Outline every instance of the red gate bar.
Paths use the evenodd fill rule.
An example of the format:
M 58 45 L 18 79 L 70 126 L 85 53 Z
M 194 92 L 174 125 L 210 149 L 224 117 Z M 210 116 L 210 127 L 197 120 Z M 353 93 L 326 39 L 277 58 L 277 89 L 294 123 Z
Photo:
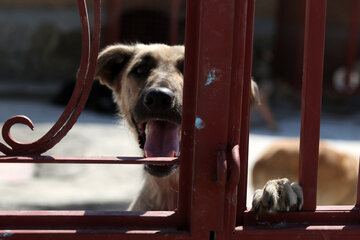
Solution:
M 297 239 L 359 239 L 360 231 L 359 221 L 360 217 L 360 211 L 352 206 L 318 206 L 315 211 L 306 211 L 296 212 L 278 213 L 275 215 L 265 215 L 256 220 L 254 212 L 246 211 L 244 215 L 244 225 L 237 227 L 232 239 L 237 240 L 242 238 L 247 239 L 260 239 L 264 240 L 281 239 L 289 239 L 290 236 Z
M 64 230 L 79 229 L 92 229 L 102 230 L 118 228 L 119 229 L 147 229 L 176 228 L 177 224 L 177 216 L 175 212 L 169 211 L 144 212 L 143 211 L 141 221 L 139 221 L 138 213 L 130 212 L 108 211 L 104 212 L 94 211 L 0 211 L 0 229 L 12 230 L 33 229 L 46 230 L 59 229 Z
M 272 239 L 281 240 L 295 239 L 300 240 L 359 240 L 359 227 L 357 224 L 353 225 L 343 225 L 339 226 L 323 225 L 298 225 L 284 224 L 287 226 L 285 228 L 273 227 L 237 227 L 232 239 L 236 239 L 257 240 L 274 240 Z
M 307 18 L 306 31 L 304 67 L 304 81 L 303 94 L 302 149 L 303 153 L 302 160 L 312 168 L 308 169 L 303 167 L 303 185 L 308 196 L 304 199 L 311 197 L 309 202 L 313 203 L 313 208 L 308 208 L 309 204 L 305 203 L 304 209 L 312 211 L 308 211 L 285 213 L 279 213 L 275 215 L 265 215 L 256 220 L 253 211 L 242 211 L 241 201 L 246 202 L 246 198 L 242 200 L 243 194 L 239 194 L 238 218 L 237 223 L 242 226 L 236 228 L 232 239 L 289 239 L 289 235 L 301 239 L 322 239 L 326 236 L 330 239 L 344 239 L 345 235 L 347 240 L 353 237 L 359 238 L 359 226 L 357 225 L 360 218 L 360 213 L 358 209 L 353 206 L 327 206 L 315 208 L 316 204 L 316 187 L 309 191 L 309 180 L 312 182 L 317 180 L 317 156 L 311 155 L 312 160 L 306 159 L 309 156 L 307 151 L 318 148 L 319 134 L 311 135 L 315 130 L 318 134 L 320 128 L 321 90 L 323 60 L 324 48 L 324 32 L 326 5 L 326 1 L 306 1 L 307 8 L 306 11 Z M 305 179 L 310 170 L 315 177 L 311 179 Z M 311 120 L 313 112 L 318 114 Z M 252 35 L 248 33 L 247 37 L 250 38 Z M 246 120 L 242 119 L 242 122 L 246 124 Z M 240 163 L 244 164 L 243 157 Z M 245 154 L 243 149 L 240 154 Z M 315 162 L 315 168 L 311 161 Z M 240 184 L 243 182 L 243 175 Z M 314 105 L 309 107 L 309 103 Z M 315 143 L 311 146 L 310 142 Z M 242 167 L 242 175 L 244 170 Z M 339 232 L 342 231 L 344 235 Z
M 225 187 L 216 179 L 223 179 L 216 174 L 223 172 L 217 168 L 224 165 L 219 164 L 218 156 L 222 156 L 222 152 L 230 152 L 233 143 L 229 143 L 229 139 L 237 135 L 240 127 L 229 119 L 232 115 L 239 116 L 241 102 L 238 102 L 237 108 L 233 108 L 232 91 L 233 84 L 241 85 L 242 74 L 236 76 L 233 71 L 244 66 L 234 65 L 244 61 L 239 54 L 237 60 L 235 49 L 238 51 L 245 47 L 244 38 L 239 35 L 237 44 L 234 40 L 235 26 L 241 26 L 245 35 L 245 26 L 241 19 L 246 20 L 246 15 L 241 14 L 242 10 L 246 10 L 246 1 L 225 0 L 205 1 L 187 1 L 186 53 L 183 113 L 183 135 L 184 139 L 182 143 L 180 185 L 185 180 L 189 182 L 194 177 L 194 185 L 188 185 L 188 189 L 182 192 L 189 194 L 189 191 L 195 193 L 192 199 L 190 195 L 180 196 L 179 213 L 190 204 L 192 216 L 187 220 L 191 225 L 191 232 L 207 228 L 213 230 L 222 230 L 224 226 L 224 209 Z M 197 171 L 195 176 L 187 171 L 193 163 Z M 228 126 L 230 122 L 235 125 L 230 126 L 231 134 Z M 240 94 L 242 90 L 235 89 Z M 235 15 L 241 18 L 236 20 Z M 180 195 L 183 189 L 180 186 Z M 241 101 L 240 95 L 237 101 Z
M 241 139 L 246 131 L 242 127 L 246 124 L 247 118 L 243 115 L 246 110 L 246 103 L 249 103 L 249 86 L 251 75 L 247 76 L 247 73 L 251 72 L 251 64 L 249 65 L 251 61 L 251 55 L 249 60 L 248 57 L 248 49 L 253 47 L 251 43 L 249 47 L 248 37 L 249 18 L 251 18 L 251 13 L 249 13 L 249 9 L 252 2 L 248 0 L 235 1 L 234 29 L 233 30 L 233 55 L 231 83 L 230 108 L 228 128 L 228 144 L 233 150 L 232 155 L 228 154 L 227 159 L 234 159 L 234 161 L 228 161 L 228 168 L 230 172 L 230 178 L 234 177 L 235 173 L 239 171 L 236 181 L 238 182 L 235 188 L 231 188 L 230 179 L 226 186 L 225 218 L 224 223 L 225 227 L 220 239 L 228 239 L 235 226 L 237 215 L 238 201 L 235 200 L 238 198 L 238 186 L 240 177 L 247 169 L 241 161 L 247 162 L 247 159 L 242 159 L 241 154 L 245 151 L 244 146 L 238 147 L 242 144 Z M 239 195 L 241 199 L 243 195 Z M 238 161 L 235 161 L 236 157 Z
M 238 190 L 238 196 L 237 219 L 237 225 L 241 225 L 243 222 L 243 213 L 247 208 L 246 204 L 247 196 L 247 189 L 248 167 L 248 157 L 249 135 L 250 102 L 251 81 L 252 69 L 253 42 L 254 28 L 255 1 L 256 0 L 249 0 L 248 4 L 246 26 L 246 43 L 245 62 L 244 83 L 242 97 L 242 114 L 240 142 L 240 168 L 241 172 Z
M 246 41 L 247 25 L 247 16 L 248 0 L 240 0 L 235 2 L 234 8 L 236 9 L 234 19 L 233 48 L 231 80 L 230 104 L 230 110 L 228 128 L 228 142 L 231 148 L 236 145 L 240 144 L 241 129 L 242 119 L 242 98 L 244 82 L 245 70 Z
M 312 225 L 335 225 L 339 226 L 344 225 L 355 224 L 359 222 L 360 216 L 360 212 L 358 208 L 354 208 L 354 206 L 318 206 L 315 211 L 309 211 L 291 212 L 263 215 L 257 220 L 253 211 L 245 211 L 244 218 L 245 226 L 256 226 L 261 227 L 265 225 L 269 225 L 269 223 L 273 223 L 275 226 L 280 225 L 277 227 L 285 229 L 287 224 Z M 281 227 L 281 223 L 287 223 L 282 226 Z
M 357 195 L 356 206 L 359 210 L 360 208 L 360 158 L 359 161 L 359 169 L 358 176 L 357 191 Z
M 0 156 L 0 164 L 3 163 L 46 163 L 51 164 L 55 163 L 70 164 L 145 164 L 168 165 L 168 164 L 175 165 L 179 165 L 179 158 L 168 158 L 162 157 L 154 158 L 132 157 L 72 157 L 66 156 L 60 157 L 56 156 Z
M 313 211 L 316 207 L 317 179 L 318 169 L 318 161 L 319 141 L 320 129 L 321 107 L 323 68 L 324 50 L 326 11 L 326 0 L 306 0 L 306 11 L 305 28 L 304 51 L 303 77 L 302 92 L 302 116 L 301 123 L 300 146 L 299 181 L 303 188 L 304 200 L 303 210 L 308 210 Z
M 322 69 L 323 65 L 326 0 L 306 0 L 306 18 L 302 116 L 300 153 L 300 181 L 303 186 L 305 199 L 304 211 L 261 216 L 260 221 L 255 221 L 254 212 L 244 211 L 246 192 L 246 183 L 248 135 L 248 115 L 251 66 L 254 0 L 200 0 L 187 3 L 186 52 L 184 98 L 179 197 L 179 207 L 177 211 L 158 212 L 104 212 L 82 211 L 0 211 L 0 239 L 164 239 L 219 239 L 288 239 L 292 237 L 299 239 L 359 239 L 359 226 L 360 212 L 357 208 L 342 206 L 319 207 L 315 209 L 316 199 L 317 162 L 320 122 Z M 94 38 L 91 56 L 89 46 L 85 44 L 85 59 L 91 62 L 82 61 L 74 100 L 67 106 L 72 106 L 73 111 L 64 113 L 70 119 L 61 119 L 64 123 L 49 140 L 47 147 L 60 141 L 76 120 L 83 103 L 86 99 L 88 86 L 92 87 L 93 60 L 97 52 L 98 38 Z M 161 164 L 180 164 L 177 158 L 137 158 L 115 157 L 96 158 L 88 157 L 12 156 L 2 156 L 0 162 L 51 163 L 77 163 L 134 164 L 146 163 Z M 8 144 L 12 149 L 0 144 L 0 152 L 10 151 L 9 155 L 16 153 L 28 153 L 31 148 L 13 140 L 9 134 L 11 126 L 16 123 L 22 123 L 32 127 L 32 122 L 24 117 L 15 117 L 8 121 L 3 128 Z M 244 224 L 235 228 L 234 223 L 236 212 L 236 185 L 240 176 L 239 165 L 239 157 L 243 166 L 241 176 L 242 180 L 239 192 L 238 222 Z M 241 144 L 241 156 L 236 145 L 233 149 L 233 155 L 229 157 L 231 149 L 239 140 Z M 100 9 L 100 1 L 94 0 L 96 11 Z M 85 27 L 87 14 L 82 14 L 81 19 Z M 89 32 L 88 27 L 83 32 L 83 41 Z M 85 0 L 78 0 L 79 6 L 85 6 Z M 36 145 L 36 151 L 43 150 L 42 146 Z M 100 30 L 95 23 L 94 33 Z M 100 16 L 95 14 L 95 20 Z
M 181 162 L 179 188 L 179 200 L 178 207 L 181 224 L 180 229 L 188 229 L 191 227 L 192 201 L 193 184 L 195 160 L 195 151 L 194 147 L 195 137 L 195 119 L 196 105 L 197 81 L 193 81 L 193 79 L 198 79 L 198 68 L 196 64 L 198 60 L 199 44 L 199 36 L 200 20 L 199 16 L 200 8 L 200 1 L 187 1 L 186 8 L 186 17 L 185 54 L 186 58 L 184 66 L 184 81 L 183 104 L 182 120 L 181 143 Z
M 105 212 L 93 212 L 86 211 L 78 213 L 57 211 L 53 212 L 45 211 L 8 211 L 0 214 L 1 239 L 11 235 L 11 239 L 53 239 L 60 238 L 79 239 L 84 236 L 101 239 L 116 235 L 118 239 L 130 239 L 144 236 L 148 239 L 189 239 L 189 233 L 178 231 L 175 229 L 179 224 L 178 214 L 174 212 L 140 212 L 136 213 L 118 212 L 113 213 Z M 46 135 L 36 142 L 27 144 L 18 142 L 11 137 L 10 130 L 14 124 L 25 124 L 31 128 L 35 127 L 29 118 L 22 116 L 16 116 L 5 122 L 2 131 L 4 140 L 11 148 L 3 144 L 0 145 L 0 151 L 9 156 L 0 156 L 0 162 L 45 163 L 85 163 L 90 164 L 94 163 L 113 164 L 123 163 L 132 164 L 148 163 L 161 164 L 178 164 L 178 160 L 174 158 L 155 158 L 151 159 L 121 158 L 62 157 L 38 156 L 61 140 L 75 123 L 83 108 L 89 93 L 93 79 L 100 38 L 100 0 L 94 0 L 94 19 L 92 47 L 90 49 L 90 30 L 85 0 L 78 0 L 82 31 L 82 56 L 77 83 L 70 101 L 61 117 Z M 160 230 L 142 231 L 129 231 L 129 229 L 150 229 L 159 229 Z M 107 220 L 114 222 L 108 226 L 101 225 Z M 70 230 L 63 235 L 64 231 L 63 227 Z M 11 228 L 19 231 L 8 232 Z M 26 227 L 22 226 L 23 223 L 27 223 Z M 16 157 L 11 155 L 25 155 Z M 83 226 L 77 224 L 84 222 Z M 33 153 L 37 156 L 29 156 Z
M 34 240 L 62 240 L 66 239 L 87 240 L 91 239 L 108 240 L 152 240 L 188 240 L 193 239 L 188 232 L 180 232 L 175 229 L 170 228 L 170 229 L 142 230 L 130 230 L 132 231 L 121 229 L 112 229 L 105 231 L 89 230 L 85 231 L 81 230 L 35 230 L 25 231 L 21 230 L 17 231 L 12 231 L 11 235 L 5 231 L 0 231 L 0 236 L 2 235 L 6 236 L 6 239 L 17 240 L 33 239 Z M 199 239 L 209 239 L 204 237 Z

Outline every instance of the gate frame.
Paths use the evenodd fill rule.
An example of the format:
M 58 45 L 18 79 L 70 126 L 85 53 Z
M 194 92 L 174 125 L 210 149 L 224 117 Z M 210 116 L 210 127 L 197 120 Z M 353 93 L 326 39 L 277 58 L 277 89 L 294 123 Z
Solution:
M 8 156 L 0 156 L 0 162 L 112 164 L 180 164 L 179 206 L 176 211 L 136 212 L 62 211 L 0 211 L 0 238 L 5 239 L 151 239 L 219 239 L 285 239 L 294 234 L 300 239 L 341 239 L 345 236 L 349 239 L 358 239 L 360 235 L 359 221 L 360 217 L 359 209 L 355 207 L 331 207 L 315 208 L 316 198 L 317 159 L 319 136 L 321 101 L 321 88 L 326 0 L 307 0 L 303 92 L 301 142 L 301 159 L 302 167 L 300 173 L 305 198 L 304 211 L 263 216 L 257 222 L 253 213 L 245 208 L 247 168 L 247 152 L 249 128 L 249 100 L 251 69 L 253 25 L 255 0 L 211 0 L 187 1 L 186 51 L 181 153 L 181 159 L 171 158 L 132 158 L 120 157 L 98 158 L 51 157 L 39 155 L 59 142 L 74 125 L 84 106 L 93 80 L 94 66 L 99 48 L 100 32 L 100 0 L 94 0 L 94 27 L 92 45 L 90 49 L 90 34 L 85 0 L 78 0 L 83 32 L 82 61 L 74 94 L 62 116 L 47 135 L 34 143 L 26 144 L 20 143 L 11 138 L 10 128 L 18 122 L 33 127 L 32 121 L 22 115 L 9 119 L 3 126 L 3 138 L 11 148 L 0 144 L 0 150 Z M 305 170 L 312 173 L 310 178 L 304 178 Z M 309 125 L 313 133 L 309 134 L 308 129 Z M 316 112 L 316 117 L 309 115 Z M 273 223 L 268 225 L 260 223 Z

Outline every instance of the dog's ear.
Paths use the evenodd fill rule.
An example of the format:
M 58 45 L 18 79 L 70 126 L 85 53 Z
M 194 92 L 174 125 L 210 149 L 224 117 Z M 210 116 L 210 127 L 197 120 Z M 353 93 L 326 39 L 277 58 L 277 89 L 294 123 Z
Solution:
M 261 105 L 261 99 L 259 90 L 258 86 L 254 80 L 252 78 L 251 80 L 251 93 L 250 98 L 251 102 L 256 104 L 257 105 Z
M 95 72 L 95 78 L 99 79 L 101 83 L 111 88 L 115 87 L 116 84 L 115 79 L 118 75 L 123 73 L 128 63 L 134 54 L 135 52 L 135 47 L 130 45 L 123 45 L 117 44 L 119 45 L 113 45 L 106 48 L 100 53 L 98 57 L 97 64 Z

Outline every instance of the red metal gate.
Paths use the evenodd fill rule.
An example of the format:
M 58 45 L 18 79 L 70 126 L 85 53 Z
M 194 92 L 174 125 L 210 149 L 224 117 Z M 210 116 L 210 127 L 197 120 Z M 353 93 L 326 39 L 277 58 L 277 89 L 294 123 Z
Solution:
M 249 129 L 249 104 L 254 8 L 255 0 L 209 0 L 187 1 L 186 53 L 182 132 L 181 159 L 167 158 L 134 158 L 120 157 L 98 158 L 52 157 L 40 155 L 60 141 L 75 123 L 83 108 L 92 84 L 100 37 L 100 0 L 94 0 L 94 17 L 93 37 L 91 41 L 85 0 L 78 0 L 83 33 L 82 59 L 77 82 L 73 95 L 63 114 L 48 133 L 36 142 L 28 144 L 20 143 L 10 137 L 10 129 L 15 123 L 25 124 L 33 129 L 33 123 L 27 117 L 19 116 L 9 119 L 2 128 L 3 137 L 8 146 L 0 144 L 0 151 L 6 155 L 0 157 L 0 163 L 61 163 L 106 164 L 181 164 L 180 172 L 179 205 L 177 210 L 164 212 L 104 212 L 82 211 L 0 211 L 0 239 L 197 239 L 287 239 L 291 238 L 304 239 L 358 239 L 360 235 L 359 223 L 360 217 L 359 209 L 355 206 L 341 207 L 316 207 L 317 162 L 319 137 L 324 40 L 326 0 L 306 0 L 306 15 L 303 80 L 303 99 L 302 110 L 300 182 L 303 186 L 305 199 L 303 211 L 264 216 L 259 221 L 255 220 L 254 214 L 246 209 L 247 152 Z

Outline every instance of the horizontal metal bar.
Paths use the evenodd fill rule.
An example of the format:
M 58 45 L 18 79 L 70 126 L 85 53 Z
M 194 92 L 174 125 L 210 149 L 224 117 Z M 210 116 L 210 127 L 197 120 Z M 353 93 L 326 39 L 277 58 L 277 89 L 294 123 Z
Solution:
M 193 239 L 188 231 L 178 231 L 179 219 L 177 213 L 173 211 L 121 212 L 77 211 L 0 211 L 0 238 L 4 239 L 8 238 L 26 240 L 34 239 L 39 240 L 46 239 L 87 239 L 102 239 L 160 239 Z
M 275 225 L 279 223 L 294 224 L 331 224 L 336 225 L 351 224 L 355 224 L 359 222 L 360 217 L 360 213 L 359 208 L 352 206 L 323 206 L 318 208 L 314 211 L 285 212 L 284 213 L 270 214 L 261 216 L 257 220 L 253 211 L 246 211 L 244 214 L 244 226 L 268 225 L 273 224 Z
M 0 163 L 34 163 L 69 164 L 143 164 L 166 165 L 177 165 L 180 163 L 179 158 L 171 158 L 159 157 L 155 158 L 133 157 L 83 157 L 61 156 L 4 156 L 0 156 Z
M 96 230 L 107 229 L 145 229 L 174 228 L 178 226 L 178 214 L 173 211 L 159 211 L 137 212 L 103 211 L 0 211 L 0 229 L 15 230 L 48 230 L 59 229 L 63 230 L 80 229 L 92 229 Z
M 275 239 L 278 240 L 299 239 L 297 240 L 322 239 L 333 240 L 337 239 L 341 240 L 360 239 L 360 225 L 297 225 L 295 226 L 287 224 L 278 224 L 277 226 L 271 227 L 266 227 L 262 226 L 258 227 L 237 227 L 233 235 L 232 239 L 237 239 L 256 240 L 260 239 L 265 240 L 271 240 Z
M 111 229 L 107 230 L 99 229 L 95 230 L 91 229 L 84 229 L 62 230 L 26 230 L 4 231 L 0 231 L 0 236 L 3 239 L 9 238 L 12 240 L 46 240 L 50 239 L 55 240 L 62 240 L 69 239 L 86 240 L 90 239 L 95 240 L 113 239 L 122 240 L 136 240 L 140 239 L 155 240 L 169 239 L 174 240 L 182 240 L 193 239 L 188 232 L 183 231 L 179 231 L 173 228 L 166 228 L 168 229 L 146 230 Z

